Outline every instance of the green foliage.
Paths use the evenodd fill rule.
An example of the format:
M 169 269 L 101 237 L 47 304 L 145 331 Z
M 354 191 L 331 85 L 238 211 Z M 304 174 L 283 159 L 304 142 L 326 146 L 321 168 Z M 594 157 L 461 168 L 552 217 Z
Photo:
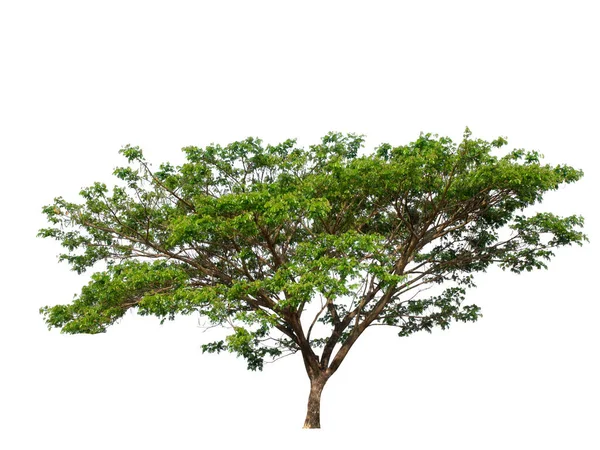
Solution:
M 475 321 L 481 315 L 478 305 L 464 305 L 466 289 L 474 286 L 472 275 L 494 264 L 517 273 L 545 267 L 557 247 L 585 242 L 580 216 L 560 217 L 550 213 L 527 214 L 527 208 L 541 201 L 545 193 L 581 179 L 582 172 L 566 165 L 543 165 L 540 153 L 518 149 L 502 153 L 508 141 L 501 137 L 490 142 L 472 138 L 468 128 L 461 142 L 424 133 L 415 142 L 397 147 L 384 143 L 369 154 L 359 155 L 364 137 L 330 132 L 320 143 L 303 150 L 291 139 L 272 147 L 252 138 L 230 144 L 183 148 L 187 162 L 177 167 L 165 162 L 153 171 L 139 148 L 127 146 L 120 151 L 128 164 L 113 171 L 119 183 L 111 189 L 99 182 L 81 191 L 81 203 L 71 203 L 60 197 L 43 209 L 50 226 L 39 231 L 39 236 L 58 240 L 65 250 L 58 258 L 81 274 L 103 260 L 108 269 L 96 273 L 70 304 L 41 307 L 48 326 L 61 328 L 64 333 L 102 333 L 129 309 L 167 321 L 181 314 L 200 314 L 212 325 L 231 328 L 229 337 L 203 346 L 205 353 L 233 352 L 246 359 L 250 370 L 262 369 L 265 359 L 275 359 L 301 350 L 308 370 L 336 370 L 347 351 L 331 359 L 335 346 L 348 350 L 366 328 L 373 325 L 397 326 L 400 337 L 436 327 L 446 328 L 454 321 Z M 435 284 L 444 284 L 443 293 L 423 299 L 419 290 Z

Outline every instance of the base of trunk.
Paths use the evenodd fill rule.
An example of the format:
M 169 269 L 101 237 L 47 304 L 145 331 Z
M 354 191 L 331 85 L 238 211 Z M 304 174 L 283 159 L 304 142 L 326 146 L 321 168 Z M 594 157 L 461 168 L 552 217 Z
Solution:
M 311 381 L 311 386 L 307 408 L 307 413 L 303 428 L 308 429 L 316 429 L 320 428 L 320 406 L 321 394 L 327 379 L 316 379 Z
M 320 419 L 318 416 L 316 419 L 312 418 L 310 419 L 307 417 L 302 428 L 305 429 L 320 429 Z

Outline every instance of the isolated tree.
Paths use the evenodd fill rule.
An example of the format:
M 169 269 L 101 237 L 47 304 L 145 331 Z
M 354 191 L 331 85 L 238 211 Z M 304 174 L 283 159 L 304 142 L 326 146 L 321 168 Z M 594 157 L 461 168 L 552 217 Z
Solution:
M 476 321 L 480 315 L 479 306 L 463 304 L 466 289 L 474 286 L 473 275 L 495 264 L 516 273 L 545 267 L 555 248 L 585 241 L 580 216 L 560 217 L 550 213 L 525 214 L 528 207 L 541 201 L 544 193 L 580 179 L 582 172 L 566 165 L 542 165 L 538 152 L 521 150 L 503 151 L 504 137 L 490 142 L 471 138 L 468 128 L 461 143 L 426 133 L 407 146 L 382 145 L 369 154 L 358 155 L 364 141 L 361 136 L 331 133 L 307 150 L 297 147 L 293 139 L 272 147 L 252 138 L 225 146 L 185 147 L 186 163 L 176 167 L 166 163 L 153 171 L 139 148 L 127 146 L 121 150 L 129 164 L 114 171 L 119 183 L 111 191 L 100 182 L 82 190 L 83 203 L 71 203 L 60 197 L 43 209 L 51 226 L 40 230 L 39 236 L 57 239 L 67 251 L 58 257 L 80 273 L 102 261 L 107 269 L 96 273 L 70 304 L 40 308 L 49 327 L 60 327 L 64 333 L 101 333 L 130 310 L 164 319 L 199 313 L 209 324 L 232 328 L 227 338 L 203 345 L 206 352 L 232 351 L 245 358 L 250 370 L 262 370 L 264 362 L 300 352 L 311 385 L 304 428 L 320 428 L 320 395 L 327 380 L 336 372 L 354 344 L 368 327 L 378 325 L 397 327 L 399 337 L 436 327 L 447 328 L 452 321 Z M 424 296 L 423 288 L 440 284 L 437 295 Z

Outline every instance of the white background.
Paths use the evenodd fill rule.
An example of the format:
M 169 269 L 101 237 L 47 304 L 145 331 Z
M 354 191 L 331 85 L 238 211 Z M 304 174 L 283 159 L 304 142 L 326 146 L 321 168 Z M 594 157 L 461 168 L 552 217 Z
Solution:
M 599 103 L 598 14 L 592 1 L 420 1 L 408 2 L 260 1 L 170 2 L 8 1 L 0 2 L 0 222 L 2 242 L 0 306 L 0 447 L 8 449 L 143 448 L 317 448 L 360 445 L 413 449 L 599 448 L 598 326 L 600 310 L 597 286 L 599 225 L 598 202 Z M 200 345 L 210 339 L 190 316 L 160 326 L 157 319 L 130 315 L 102 336 L 70 336 L 48 331 L 37 311 L 40 306 L 68 302 L 90 275 L 78 276 L 56 261 L 59 244 L 34 238 L 45 222 L 40 208 L 59 195 L 74 201 L 80 188 L 98 180 L 112 184 L 111 170 L 124 162 L 117 152 L 123 144 L 141 145 L 151 162 L 181 162 L 181 146 L 223 143 L 256 135 L 271 144 L 295 136 L 303 146 L 314 143 L 328 131 L 366 133 L 368 149 L 384 141 L 399 145 L 415 139 L 422 130 L 460 139 L 465 126 L 485 140 L 507 135 L 510 146 L 540 150 L 550 164 L 567 163 L 585 171 L 584 180 L 548 195 L 544 208 L 558 214 L 584 214 L 590 245 L 559 250 L 548 271 L 519 275 L 493 270 L 477 278 L 479 286 L 468 299 L 482 306 L 484 317 L 476 324 L 457 324 L 449 330 L 403 338 L 379 327 L 365 334 L 323 392 L 321 431 L 302 430 L 309 385 L 299 355 L 267 366 L 262 373 L 247 372 L 244 362 L 231 355 L 202 355 Z

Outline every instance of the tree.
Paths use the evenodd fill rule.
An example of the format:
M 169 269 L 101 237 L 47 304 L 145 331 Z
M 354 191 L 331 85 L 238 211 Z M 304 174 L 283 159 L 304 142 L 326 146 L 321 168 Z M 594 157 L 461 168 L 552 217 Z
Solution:
M 253 138 L 223 146 L 184 147 L 186 162 L 177 168 L 166 162 L 154 171 L 139 148 L 127 146 L 120 151 L 129 163 L 113 172 L 120 181 L 111 191 L 101 182 L 81 190 L 82 203 L 71 203 L 60 197 L 43 209 L 51 226 L 40 230 L 39 236 L 58 240 L 67 251 L 58 257 L 79 274 L 103 261 L 107 270 L 98 271 L 70 304 L 41 307 L 48 328 L 59 327 L 66 333 L 102 333 L 132 308 L 142 315 L 154 315 L 163 320 L 196 313 L 206 317 L 210 324 L 232 328 L 227 338 L 202 345 L 205 352 L 234 352 L 246 359 L 249 370 L 262 370 L 264 362 L 300 352 L 311 385 L 304 428 L 320 428 L 320 396 L 327 381 L 338 369 L 357 340 L 370 325 L 397 327 L 399 337 L 436 327 L 446 328 L 454 321 L 476 321 L 480 316 L 480 307 L 464 303 L 466 290 L 475 286 L 473 275 L 495 264 L 516 273 L 545 267 L 555 248 L 588 240 L 580 230 L 584 219 L 579 216 L 560 217 L 551 213 L 525 214 L 528 207 L 541 201 L 544 193 L 580 179 L 582 172 L 566 165 L 542 165 L 540 153 L 519 149 L 501 152 L 508 141 L 472 139 L 468 128 L 459 144 L 438 135 L 421 134 L 415 142 L 397 148 L 384 143 L 371 153 L 359 156 L 364 137 L 331 133 L 305 151 L 291 139 L 273 147 Z M 423 296 L 424 286 L 440 286 L 437 295 Z

